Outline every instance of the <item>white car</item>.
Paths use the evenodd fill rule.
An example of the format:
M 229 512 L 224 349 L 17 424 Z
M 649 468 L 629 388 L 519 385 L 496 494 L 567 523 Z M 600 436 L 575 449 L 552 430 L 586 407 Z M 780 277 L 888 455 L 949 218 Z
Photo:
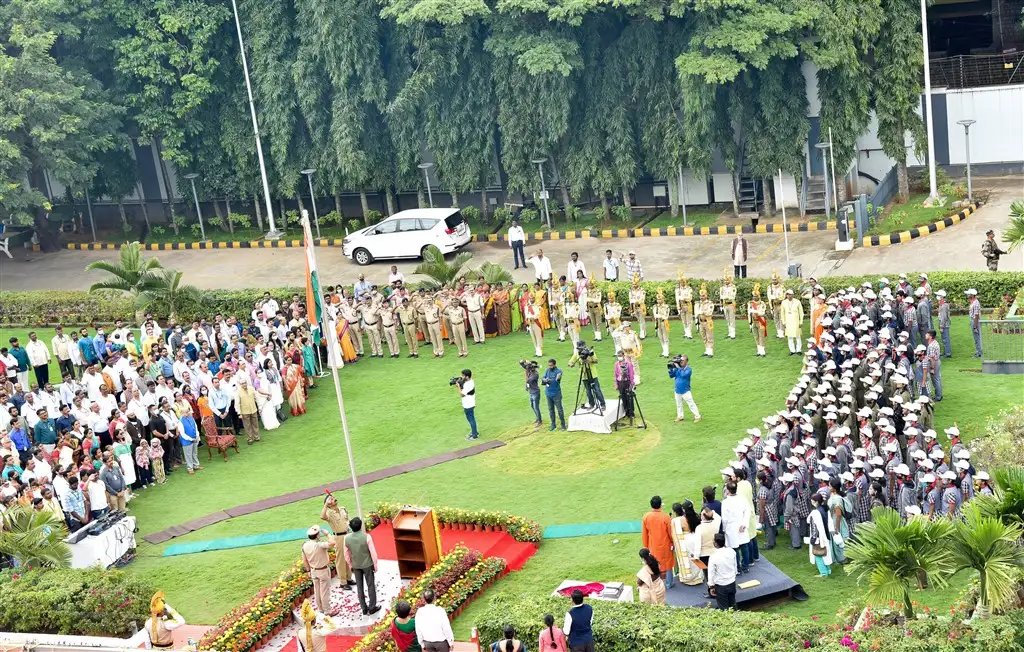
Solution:
M 425 249 L 430 245 L 434 245 L 444 254 L 454 252 L 469 243 L 472 237 L 471 230 L 458 208 L 428 208 L 402 211 L 375 224 L 350 234 L 343 241 L 343 255 L 350 258 L 360 265 L 368 265 L 376 259 L 391 258 L 409 258 L 422 257 Z

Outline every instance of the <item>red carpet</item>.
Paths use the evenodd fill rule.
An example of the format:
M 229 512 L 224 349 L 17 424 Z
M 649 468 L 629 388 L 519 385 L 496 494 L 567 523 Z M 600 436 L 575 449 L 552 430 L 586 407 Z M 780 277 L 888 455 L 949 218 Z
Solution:
M 325 639 L 327 652 L 347 652 L 353 648 L 363 637 L 326 636 Z
M 460 530 L 442 529 L 441 536 L 443 553 L 448 553 L 458 544 L 464 544 L 468 548 L 480 551 L 484 556 L 505 558 L 510 571 L 518 571 L 525 565 L 526 561 L 536 553 L 536 545 L 518 542 L 505 532 L 481 532 Z M 397 560 L 392 528 L 389 523 L 383 523 L 370 532 L 378 555 L 382 559 Z

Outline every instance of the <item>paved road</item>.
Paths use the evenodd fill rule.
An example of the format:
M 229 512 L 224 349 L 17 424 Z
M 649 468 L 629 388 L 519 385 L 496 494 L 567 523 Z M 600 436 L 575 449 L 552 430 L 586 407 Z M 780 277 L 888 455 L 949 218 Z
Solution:
M 835 232 L 788 233 L 790 261 L 801 263 L 804 276 L 855 275 L 906 271 L 965 270 L 985 270 L 979 248 L 989 227 L 1001 232 L 1007 224 L 1010 201 L 1024 195 L 1024 181 L 1019 178 L 985 178 L 979 184 L 992 192 L 988 203 L 964 222 L 949 229 L 904 244 L 874 248 L 858 248 L 849 254 L 834 251 Z M 600 276 L 600 261 L 608 247 L 617 253 L 635 249 L 649 279 L 675 278 L 680 269 L 690 277 L 714 278 L 730 267 L 729 250 L 733 236 L 695 236 L 691 237 L 653 237 L 630 239 L 595 239 L 545 242 L 528 248 L 528 253 L 542 247 L 553 260 L 558 273 L 563 273 L 571 252 L 578 251 L 582 260 Z M 302 248 L 176 251 L 154 253 L 166 266 L 185 271 L 185 281 L 203 289 L 296 286 L 304 284 L 304 261 Z M 48 255 L 19 252 L 13 262 L 0 254 L 0 290 L 86 289 L 102 275 L 82 270 L 91 261 L 115 258 L 115 252 L 63 251 Z M 361 270 L 371 282 L 385 283 L 391 262 L 376 263 L 363 269 L 341 256 L 340 248 L 318 248 L 317 253 L 323 284 L 350 283 Z M 750 253 L 749 276 L 767 277 L 774 271 L 786 273 L 786 236 L 771 234 L 747 235 Z M 466 249 L 473 253 L 472 267 L 488 261 L 511 267 L 512 257 L 507 245 L 496 243 L 473 243 Z M 1024 271 L 1024 249 L 1002 259 L 1000 269 Z M 409 278 L 418 261 L 394 261 Z M 532 269 L 514 271 L 516 281 L 532 280 Z

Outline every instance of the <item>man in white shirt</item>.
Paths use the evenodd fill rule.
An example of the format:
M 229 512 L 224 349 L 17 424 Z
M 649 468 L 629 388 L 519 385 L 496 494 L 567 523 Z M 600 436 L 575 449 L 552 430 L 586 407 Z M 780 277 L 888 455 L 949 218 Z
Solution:
M 535 269 L 536 280 L 545 283 L 552 279 L 552 269 L 551 260 L 543 255 L 543 249 L 538 249 L 536 254 L 527 260 Z
M 88 367 L 82 378 L 82 382 L 86 390 L 88 398 L 94 402 L 99 396 L 99 388 L 104 382 L 102 377 L 98 372 L 98 366 L 94 364 Z
M 585 265 L 579 258 L 578 253 L 574 251 L 571 254 L 571 259 L 567 265 L 567 279 L 570 284 L 574 283 L 577 279 L 577 272 L 582 271 L 585 279 L 587 273 Z
M 128 334 L 131 330 L 129 328 L 125 327 L 122 320 L 118 319 L 115 322 L 115 328 L 111 334 L 111 341 L 115 344 L 123 347 L 126 343 Z
M 444 609 L 434 604 L 435 595 L 432 589 L 425 589 L 422 595 L 425 604 L 416 611 L 415 630 L 421 648 L 426 652 L 449 652 L 454 646 L 454 635 L 447 614 Z
M 263 299 L 262 306 L 263 313 L 266 319 L 271 319 L 276 315 L 280 308 L 278 302 L 272 298 L 269 292 L 265 292 Z
M 72 349 L 77 349 L 77 346 L 73 344 L 68 336 L 64 334 L 61 325 L 55 328 L 56 335 L 51 340 L 51 348 L 54 356 L 58 361 L 60 372 L 62 377 L 68 374 L 73 374 L 74 370 L 72 358 Z
M 38 339 L 35 331 L 28 333 L 29 341 L 25 347 L 29 362 L 33 369 L 36 381 L 40 388 L 44 387 L 49 380 L 49 374 L 48 365 L 51 358 L 50 352 L 46 345 Z
M 66 372 L 64 382 L 58 386 L 61 403 L 72 406 L 76 392 L 85 388 L 73 378 L 70 372 Z
M 388 279 L 388 283 L 393 286 L 395 282 L 401 282 L 404 286 L 405 280 L 404 275 L 399 271 L 396 265 L 392 265 L 391 268 Z
M 514 269 L 521 267 L 526 267 L 526 262 L 524 250 L 525 238 L 525 232 L 516 220 L 512 220 L 507 236 L 510 248 L 513 250 L 514 258 Z
M 189 371 L 189 367 L 184 355 L 184 351 L 178 351 L 175 356 L 175 360 L 172 366 L 173 374 L 174 378 L 179 384 L 183 382 L 183 377 L 185 372 Z
M 117 401 L 113 394 L 112 395 L 104 384 L 100 389 L 99 397 L 97 398 L 95 403 L 99 406 L 101 412 L 105 417 L 109 418 L 112 412 L 118 408 Z
M 461 397 L 461 401 L 464 412 L 471 428 L 471 432 L 466 439 L 473 440 L 478 439 L 478 432 L 475 417 L 475 384 L 472 378 L 472 371 L 464 368 L 461 372 L 461 382 L 455 385 L 458 389 Z
M 749 525 L 751 516 L 751 510 L 749 502 L 736 494 L 738 485 L 734 482 L 728 482 L 725 487 L 725 496 L 722 502 L 721 510 L 723 531 L 726 537 L 727 546 L 736 554 L 737 549 L 742 559 L 741 572 L 747 572 L 750 563 L 747 545 L 750 539 Z
M 708 585 L 710 594 L 715 597 L 718 609 L 736 608 L 736 586 L 737 566 L 735 552 L 726 546 L 726 536 L 722 533 L 716 533 L 714 539 L 715 551 L 711 554 L 707 565 L 708 571 Z
M 620 261 L 614 257 L 611 249 L 606 249 L 606 257 L 602 262 L 604 273 L 604 280 L 609 281 L 618 281 Z

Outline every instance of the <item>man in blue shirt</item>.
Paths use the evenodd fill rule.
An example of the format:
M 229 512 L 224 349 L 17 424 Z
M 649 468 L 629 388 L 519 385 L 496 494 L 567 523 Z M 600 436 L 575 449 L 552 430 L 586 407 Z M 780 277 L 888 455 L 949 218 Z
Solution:
M 25 429 L 19 424 L 12 424 L 12 428 L 9 437 L 17 452 L 22 466 L 30 456 L 31 443 Z
M 98 362 L 104 361 L 107 355 L 106 344 L 106 337 L 102 328 L 97 328 L 96 334 L 92 341 L 94 352 Z
M 217 378 L 212 379 L 212 388 L 209 393 L 209 407 L 214 413 L 215 424 L 218 428 L 233 427 L 233 421 L 229 415 L 229 411 L 231 399 L 227 392 L 222 389 L 220 380 Z
M 70 407 L 66 404 L 61 406 L 61 416 L 56 419 L 56 427 L 59 434 L 65 433 L 71 430 L 76 419 L 70 412 Z
M 545 387 L 545 394 L 547 401 L 551 423 L 549 430 L 554 431 L 556 427 L 555 414 L 556 416 L 556 409 L 561 426 L 561 430 L 566 430 L 566 425 L 562 402 L 562 397 L 560 383 L 562 376 L 562 372 L 557 366 L 556 359 L 549 359 L 548 363 L 548 367 L 543 376 L 541 382 Z
M 669 377 L 674 379 L 674 388 L 677 411 L 676 422 L 683 421 L 685 417 L 683 402 L 685 401 L 693 414 L 694 422 L 699 422 L 702 417 L 692 396 L 690 384 L 693 369 L 688 366 L 688 356 L 682 355 L 672 361 L 669 365 L 668 373 Z
M 358 282 L 354 286 L 354 297 L 357 301 L 361 301 L 364 294 L 368 294 L 371 289 L 371 284 L 366 281 L 364 275 L 360 273 Z
M 39 421 L 35 426 L 33 430 L 34 440 L 36 444 L 40 445 L 47 454 L 52 453 L 57 442 L 57 433 L 55 421 L 50 417 L 46 408 L 42 408 L 36 411 Z
M 83 359 L 84 367 L 90 366 L 98 362 L 92 338 L 89 337 L 87 329 L 83 327 L 80 331 L 80 337 L 77 344 Z

